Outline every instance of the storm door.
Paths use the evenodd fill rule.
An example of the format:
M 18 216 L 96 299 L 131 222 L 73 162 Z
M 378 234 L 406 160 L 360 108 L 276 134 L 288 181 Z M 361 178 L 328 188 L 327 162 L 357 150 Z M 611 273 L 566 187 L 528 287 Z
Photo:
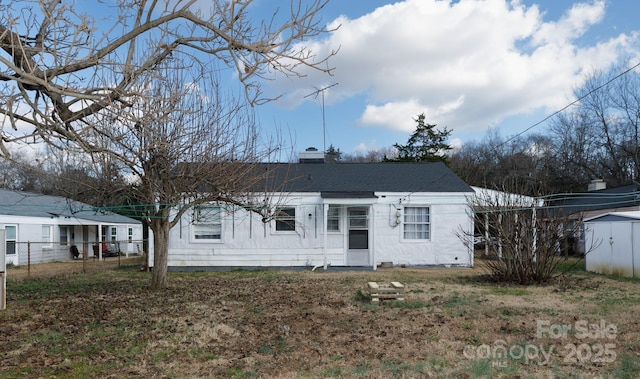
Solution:
M 368 216 L 368 207 L 353 207 L 348 209 L 348 240 L 347 265 L 352 266 L 366 266 L 370 264 L 369 255 L 369 239 Z

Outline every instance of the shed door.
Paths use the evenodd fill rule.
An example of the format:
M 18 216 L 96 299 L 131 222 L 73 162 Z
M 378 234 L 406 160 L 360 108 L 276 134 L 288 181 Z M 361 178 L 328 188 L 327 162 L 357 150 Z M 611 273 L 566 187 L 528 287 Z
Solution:
M 632 222 L 613 222 L 611 225 L 611 237 L 609 241 L 604 241 L 611 246 L 611 255 L 610 268 L 607 274 L 626 276 L 630 277 L 633 273 L 631 254 L 633 248 L 632 241 Z
M 585 227 L 585 239 L 586 267 L 587 271 L 605 274 L 610 274 L 611 257 L 613 248 L 613 238 L 611 234 L 612 226 L 612 222 L 589 222 Z

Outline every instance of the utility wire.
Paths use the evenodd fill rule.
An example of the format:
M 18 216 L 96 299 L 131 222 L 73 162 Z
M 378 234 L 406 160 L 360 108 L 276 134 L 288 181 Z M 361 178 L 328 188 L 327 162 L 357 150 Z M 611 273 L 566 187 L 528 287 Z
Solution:
M 535 197 L 522 201 L 505 202 L 501 209 L 477 209 L 475 213 L 504 213 L 515 211 L 535 209 L 539 210 L 589 208 L 592 210 L 614 208 L 624 205 L 628 206 L 637 203 L 638 191 L 619 193 L 597 193 L 557 194 Z M 157 204 L 132 204 L 124 206 L 98 206 L 87 208 L 78 208 L 82 211 L 91 212 L 116 212 L 120 210 L 134 211 L 141 210 Z M 36 205 L 40 210 L 54 209 L 59 212 L 60 208 L 46 204 L 31 204 L 31 206 L 25 206 L 21 204 L 9 204 L 0 202 L 0 208 L 18 210 L 22 208 L 29 208 Z M 210 207 L 217 207 L 229 211 L 260 209 L 257 205 L 243 207 L 229 204 L 211 204 Z M 316 202 L 302 202 L 294 206 L 308 207 L 317 206 Z M 442 212 L 438 211 L 438 215 L 447 214 L 462 214 L 467 212 L 449 211 Z M 376 203 L 380 205 L 397 205 L 396 201 L 384 201 Z M 489 200 L 487 206 L 498 205 L 500 198 L 499 196 L 497 201 Z M 184 204 L 181 203 L 163 205 L 179 207 Z M 342 208 L 348 208 L 354 205 L 333 205 Z M 487 199 L 480 194 L 478 198 L 480 202 Z M 482 208 L 482 204 L 473 202 L 472 205 Z M 582 203 L 571 203 L 572 200 L 582 200 Z M 544 205 L 537 205 L 540 201 L 544 201 Z M 416 203 L 409 206 L 421 206 Z M 277 203 L 271 205 L 277 207 Z
M 640 66 L 640 62 L 633 66 L 623 71 L 603 84 L 591 90 L 582 96 L 560 109 L 554 112 L 543 119 L 530 126 L 526 128 L 522 131 L 512 136 L 497 146 L 500 147 L 511 141 L 516 138 L 524 134 L 535 127 L 541 124 L 560 113 L 579 102 L 588 96 L 597 91 L 608 85 L 614 81 L 630 72 L 636 68 Z

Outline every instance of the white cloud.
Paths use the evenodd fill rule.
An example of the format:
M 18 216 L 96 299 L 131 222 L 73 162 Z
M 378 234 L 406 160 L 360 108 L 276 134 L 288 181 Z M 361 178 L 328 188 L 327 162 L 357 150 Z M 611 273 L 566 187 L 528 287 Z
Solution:
M 420 114 L 430 115 L 431 118 L 440 118 L 452 116 L 464 103 L 464 97 L 460 96 L 452 101 L 444 104 L 436 104 L 434 108 L 427 105 L 419 104 L 415 98 L 405 102 L 390 102 L 380 106 L 376 105 L 367 105 L 364 112 L 359 121 L 361 125 L 378 125 L 391 127 L 389 128 L 412 132 L 416 128 L 415 117 Z
M 311 88 L 319 83 L 340 82 L 325 95 L 327 103 L 359 96 L 367 99 L 359 121 L 363 125 L 374 125 L 396 130 L 413 130 L 415 125 L 410 118 L 425 112 L 428 122 L 460 132 L 485 129 L 511 115 L 532 112 L 540 107 L 553 112 L 572 100 L 572 91 L 593 68 L 606 69 L 623 55 L 631 55 L 637 46 L 637 35 L 619 35 L 590 46 L 578 41 L 588 29 L 603 19 L 606 9 L 604 0 L 573 4 L 558 20 L 545 20 L 543 12 L 535 5 L 528 7 L 515 0 L 461 0 L 456 2 L 436 0 L 406 0 L 381 7 L 355 20 L 342 16 L 330 23 L 329 27 L 342 26 L 326 40 L 312 42 L 309 46 L 320 56 L 339 47 L 339 53 L 331 62 L 336 68 L 333 77 L 310 71 L 305 82 L 278 82 L 288 93 L 288 99 L 293 105 L 304 100 L 304 88 Z
M 448 143 L 451 148 L 451 152 L 456 152 L 460 150 L 464 144 L 464 143 L 461 139 L 457 138 L 452 138 Z
M 592 4 L 578 3 L 573 5 L 558 22 L 547 22 L 541 25 L 541 26 L 532 37 L 532 42 L 537 45 L 564 43 L 571 43 L 571 40 L 579 37 L 591 26 L 601 21 L 605 13 L 605 5 L 604 1 L 597 1 Z
M 368 144 L 364 143 L 361 143 L 357 145 L 353 148 L 353 152 L 356 153 L 365 153 L 370 151 L 374 151 L 380 148 L 377 144 L 376 141 L 372 141 Z

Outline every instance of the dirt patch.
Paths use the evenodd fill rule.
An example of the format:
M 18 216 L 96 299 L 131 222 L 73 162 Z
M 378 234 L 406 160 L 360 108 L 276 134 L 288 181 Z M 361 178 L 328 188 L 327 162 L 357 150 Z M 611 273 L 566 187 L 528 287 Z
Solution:
M 501 286 L 481 281 L 482 269 L 395 269 L 372 272 L 242 271 L 223 273 L 170 273 L 168 290 L 157 292 L 149 291 L 150 274 L 132 269 L 50 277 L 45 280 L 13 280 L 10 271 L 8 309 L 0 314 L 0 332 L 4 335 L 1 347 L 0 376 L 59 377 L 264 377 L 273 378 L 316 377 L 462 377 L 612 377 L 639 376 L 640 326 L 636 316 L 640 310 L 640 284 L 582 273 L 558 286 Z M 373 305 L 366 299 L 366 282 L 400 281 L 406 285 L 406 301 Z M 616 328 L 607 335 L 597 334 L 601 321 Z M 540 350 L 534 356 L 533 347 L 553 351 L 545 362 Z M 581 335 L 582 320 L 593 333 Z M 566 335 L 554 334 L 569 325 Z M 615 345 L 605 351 L 606 343 Z

